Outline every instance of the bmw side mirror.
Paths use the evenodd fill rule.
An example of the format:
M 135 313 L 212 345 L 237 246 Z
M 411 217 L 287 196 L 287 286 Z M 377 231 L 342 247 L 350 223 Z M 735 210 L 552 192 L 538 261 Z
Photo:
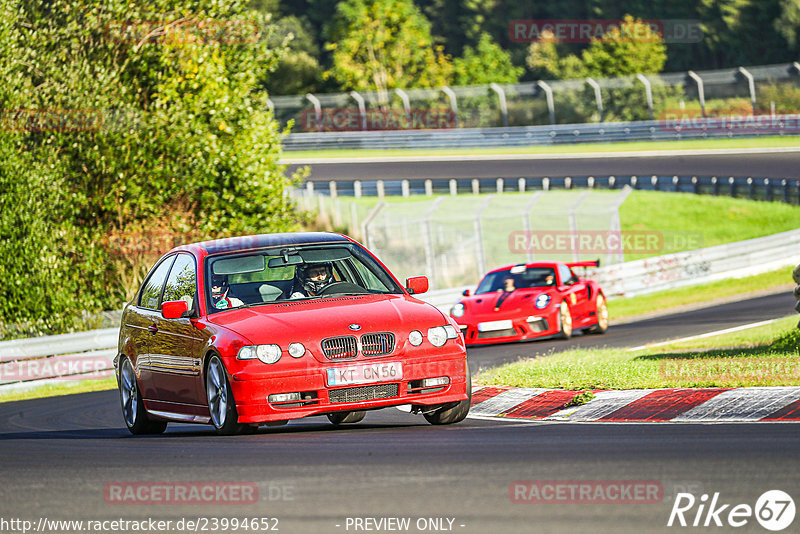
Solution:
M 177 319 L 182 317 L 189 309 L 188 303 L 183 300 L 179 300 L 175 301 L 167 301 L 162 304 L 162 314 L 165 319 Z
M 416 277 L 411 277 L 406 279 L 406 288 L 410 294 L 419 294 L 427 292 L 430 285 L 426 276 L 418 276 Z

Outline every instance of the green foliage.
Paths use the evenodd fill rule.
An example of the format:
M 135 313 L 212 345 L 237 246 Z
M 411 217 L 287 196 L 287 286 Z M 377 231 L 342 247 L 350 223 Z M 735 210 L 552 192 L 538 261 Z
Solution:
M 292 229 L 298 220 L 283 190 L 292 183 L 278 163 L 282 133 L 271 116 L 259 83 L 276 64 L 280 52 L 268 44 L 271 27 L 265 17 L 249 12 L 239 0 L 198 2 L 153 1 L 146 4 L 131 4 L 117 0 L 78 9 L 71 0 L 32 0 L 21 5 L 11 0 L 0 0 L 0 78 L 0 104 L 6 112 L 0 169 L 3 251 L 0 272 L 23 286 L 0 302 L 0 325 L 25 322 L 42 331 L 67 329 L 79 310 L 99 311 L 119 307 L 156 257 L 177 243 L 193 239 Z
M 375 90 L 385 94 L 391 88 L 422 87 L 436 87 L 447 84 L 452 69 L 452 65 L 440 46 L 435 46 L 430 31 L 430 24 L 411 0 L 345 0 L 339 3 L 326 49 L 332 52 L 332 66 L 324 75 L 336 80 L 343 90 Z
M 657 73 L 661 71 L 666 60 L 666 48 L 661 37 L 642 21 L 627 14 L 620 28 L 611 30 L 599 39 L 592 40 L 590 47 L 583 52 L 582 59 L 588 76 L 605 77 L 613 77 L 629 75 Z
M 510 55 L 494 42 L 488 33 L 483 33 L 475 50 L 469 46 L 465 47 L 463 57 L 454 60 L 454 70 L 453 85 L 470 85 L 496 83 L 517 83 L 524 70 L 520 67 L 515 67 L 511 61 Z

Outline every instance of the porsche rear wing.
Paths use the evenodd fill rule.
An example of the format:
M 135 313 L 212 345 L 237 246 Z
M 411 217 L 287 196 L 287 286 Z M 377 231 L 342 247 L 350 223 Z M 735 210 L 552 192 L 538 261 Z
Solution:
M 582 267 L 586 268 L 591 267 L 600 267 L 600 259 L 591 261 L 573 262 L 569 262 L 565 263 L 569 268 Z

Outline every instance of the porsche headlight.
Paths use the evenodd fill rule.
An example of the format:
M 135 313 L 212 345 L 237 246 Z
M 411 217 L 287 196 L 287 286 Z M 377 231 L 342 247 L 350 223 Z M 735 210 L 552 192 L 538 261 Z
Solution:
M 241 360 L 258 359 L 264 363 L 269 364 L 274 364 L 280 359 L 282 351 L 279 345 L 271 344 L 266 345 L 254 345 L 242 347 L 236 357 Z
M 551 299 L 550 295 L 545 293 L 546 294 L 541 294 L 536 298 L 535 303 L 535 307 L 541 309 L 545 308 L 549 304 Z
M 454 317 L 461 317 L 464 315 L 465 311 L 465 307 L 463 303 L 459 302 L 452 307 L 450 314 Z
M 436 347 L 440 347 L 444 345 L 448 338 L 447 330 L 442 326 L 435 327 L 429 328 L 428 333 L 428 338 L 432 345 Z

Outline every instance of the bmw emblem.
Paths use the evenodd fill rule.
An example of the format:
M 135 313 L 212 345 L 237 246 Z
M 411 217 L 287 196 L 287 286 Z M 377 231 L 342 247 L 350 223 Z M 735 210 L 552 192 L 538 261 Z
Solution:
M 358 331 L 361 329 L 361 325 L 357 324 L 351 324 L 347 327 L 351 330 L 354 331 Z

